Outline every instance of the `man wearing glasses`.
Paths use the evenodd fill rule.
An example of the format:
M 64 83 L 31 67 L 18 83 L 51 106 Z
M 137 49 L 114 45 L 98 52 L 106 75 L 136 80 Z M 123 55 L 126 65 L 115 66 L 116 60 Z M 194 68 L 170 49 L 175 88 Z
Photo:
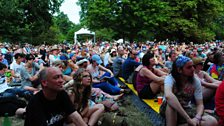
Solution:
M 122 77 L 129 83 L 133 83 L 132 80 L 133 75 L 135 68 L 136 68 L 142 63 L 140 63 L 136 61 L 135 62 L 136 57 L 138 54 L 139 53 L 135 50 L 131 50 L 129 54 L 129 56 L 122 65 Z

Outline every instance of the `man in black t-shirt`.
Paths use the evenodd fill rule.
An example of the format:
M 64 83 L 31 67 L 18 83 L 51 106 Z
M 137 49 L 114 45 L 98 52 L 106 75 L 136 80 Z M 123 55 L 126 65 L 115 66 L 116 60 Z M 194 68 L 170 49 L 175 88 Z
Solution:
M 86 126 L 87 124 L 85 123 L 80 115 L 75 109 L 66 92 L 64 91 L 63 86 L 64 82 L 61 71 L 57 68 L 53 67 L 50 67 L 45 69 L 40 72 L 39 80 L 40 80 L 42 86 L 42 90 L 32 97 L 27 107 L 26 112 L 25 126 L 62 126 L 66 123 L 70 125 L 82 126 Z

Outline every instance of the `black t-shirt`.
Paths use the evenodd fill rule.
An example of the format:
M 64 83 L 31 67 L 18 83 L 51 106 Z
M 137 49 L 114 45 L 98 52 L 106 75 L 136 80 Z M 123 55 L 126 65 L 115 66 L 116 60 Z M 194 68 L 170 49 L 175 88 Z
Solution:
M 24 126 L 63 126 L 63 124 L 65 120 L 68 116 L 69 115 L 75 111 L 75 109 L 66 92 L 64 91 L 59 92 L 55 100 L 47 100 L 44 96 L 43 92 L 41 91 L 34 95 L 33 97 L 30 101 L 26 109 L 26 117 Z

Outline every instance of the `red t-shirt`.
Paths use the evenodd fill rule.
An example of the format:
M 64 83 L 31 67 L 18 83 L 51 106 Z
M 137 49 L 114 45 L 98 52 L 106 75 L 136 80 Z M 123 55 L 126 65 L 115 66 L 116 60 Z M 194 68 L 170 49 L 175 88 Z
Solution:
M 224 80 L 221 85 L 220 85 L 216 91 L 215 100 L 216 111 L 218 116 L 220 117 L 219 120 L 219 124 L 222 126 L 224 126 Z

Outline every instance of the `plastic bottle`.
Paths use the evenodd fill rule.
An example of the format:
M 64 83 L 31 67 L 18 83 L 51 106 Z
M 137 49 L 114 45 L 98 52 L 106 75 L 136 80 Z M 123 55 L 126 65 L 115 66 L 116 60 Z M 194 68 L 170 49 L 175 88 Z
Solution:
M 11 126 L 11 121 L 8 116 L 8 113 L 5 113 L 4 120 L 3 118 L 2 126 Z

